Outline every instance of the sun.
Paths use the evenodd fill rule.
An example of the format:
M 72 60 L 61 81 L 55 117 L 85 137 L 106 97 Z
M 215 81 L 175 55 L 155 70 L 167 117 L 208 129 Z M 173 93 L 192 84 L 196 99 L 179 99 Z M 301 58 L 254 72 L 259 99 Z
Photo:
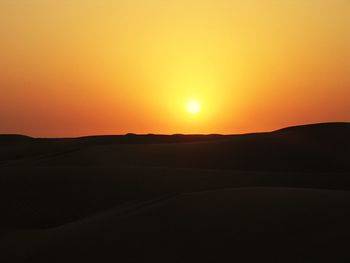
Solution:
M 191 100 L 187 102 L 186 106 L 187 112 L 192 113 L 190 114 L 195 114 L 199 113 L 201 109 L 201 105 L 199 101 L 195 100 Z

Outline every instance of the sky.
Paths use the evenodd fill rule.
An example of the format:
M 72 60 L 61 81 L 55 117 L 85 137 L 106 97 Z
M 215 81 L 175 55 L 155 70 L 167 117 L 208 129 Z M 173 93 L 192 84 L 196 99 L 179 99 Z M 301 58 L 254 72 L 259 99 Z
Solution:
M 72 137 L 84 135 L 138 133 L 221 133 L 225 134 L 268 131 L 292 125 L 334 121 L 350 121 L 350 0 L 342 0 L 126 0 L 0 0 L 0 133 L 24 134 L 37 137 Z M 200 111 L 188 112 L 188 103 L 200 104 Z

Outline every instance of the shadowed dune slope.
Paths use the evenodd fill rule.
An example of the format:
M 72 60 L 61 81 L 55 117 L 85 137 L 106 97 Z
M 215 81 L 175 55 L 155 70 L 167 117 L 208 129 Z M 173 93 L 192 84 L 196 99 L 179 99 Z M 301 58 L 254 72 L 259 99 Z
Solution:
M 197 262 L 257 262 L 292 263 L 329 262 L 338 263 L 349 262 L 350 222 L 350 123 L 324 123 L 286 128 L 272 132 L 240 135 L 124 135 L 53 139 L 35 138 L 18 135 L 0 135 L 0 261 L 5 263 L 148 262 L 192 263 Z
M 10 136 L 0 138 L 0 158 L 2 165 L 96 165 L 143 166 L 223 169 L 269 171 L 350 171 L 350 165 L 349 159 L 350 153 L 350 123 L 324 123 L 286 128 L 274 132 L 239 135 L 138 135 L 112 136 L 99 136 L 68 139 L 33 139 L 18 137 L 17 140 Z
M 350 234 L 348 223 L 350 216 L 350 209 L 348 205 L 350 198 L 349 192 L 338 191 L 283 188 L 241 188 L 189 193 L 164 197 L 146 202 L 130 203 L 79 221 L 46 230 L 20 231 L 3 237 L 3 241 L 7 243 L 6 256 L 16 262 L 111 262 L 115 261 L 132 262 L 223 262 L 229 261 L 250 262 L 260 261 L 267 262 L 342 262 L 350 257 L 346 241 Z
M 349 173 L 319 173 L 271 172 L 238 172 L 227 170 L 179 169 L 173 168 L 149 168 L 143 167 L 135 168 L 66 166 L 42 167 L 34 166 L 32 167 L 6 167 L 0 168 L 0 205 L 2 213 L 0 220 L 0 232 L 5 232 L 12 229 L 50 228 L 65 224 L 83 218 L 124 203 L 192 192 L 215 190 L 227 188 L 254 187 L 298 188 L 340 190 L 350 190 L 350 178 Z

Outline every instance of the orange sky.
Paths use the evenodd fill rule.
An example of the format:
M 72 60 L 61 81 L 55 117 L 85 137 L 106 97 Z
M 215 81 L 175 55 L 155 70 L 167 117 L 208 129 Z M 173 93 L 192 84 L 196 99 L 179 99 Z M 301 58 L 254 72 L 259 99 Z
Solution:
M 238 133 L 271 130 L 290 125 L 316 122 L 337 121 L 350 121 L 350 1 L 344 0 L 179 0 L 175 1 L 163 0 L 1 0 L 0 5 L 0 133 L 17 133 L 45 137 L 56 136 L 60 137 L 96 134 L 145 133 Z M 186 102 L 192 99 L 201 102 L 201 110 L 197 115 L 186 112 Z

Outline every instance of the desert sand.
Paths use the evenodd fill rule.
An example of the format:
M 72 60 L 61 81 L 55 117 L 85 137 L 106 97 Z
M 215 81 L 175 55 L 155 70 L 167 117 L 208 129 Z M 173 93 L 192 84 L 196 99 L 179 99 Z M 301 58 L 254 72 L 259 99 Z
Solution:
M 0 262 L 195 262 L 350 262 L 350 123 L 325 123 L 286 128 L 274 132 L 237 135 L 144 135 L 96 136 L 77 138 L 43 139 L 17 135 L 0 135 Z

